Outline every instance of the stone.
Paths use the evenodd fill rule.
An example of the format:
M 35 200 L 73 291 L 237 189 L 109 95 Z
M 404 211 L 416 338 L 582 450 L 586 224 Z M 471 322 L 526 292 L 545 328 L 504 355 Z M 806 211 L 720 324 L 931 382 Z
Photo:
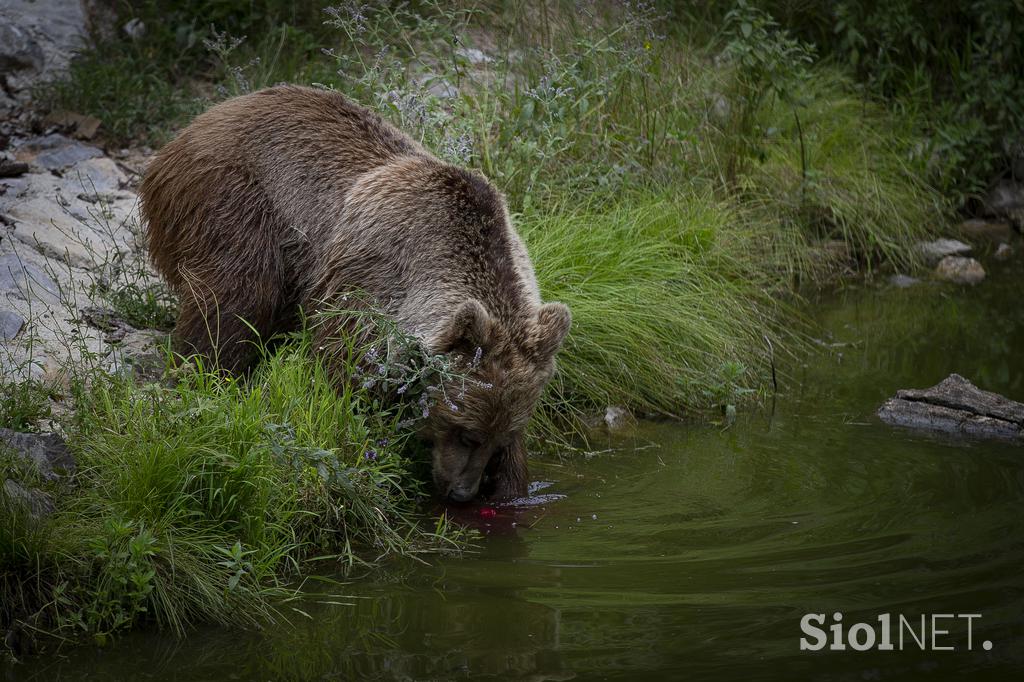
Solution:
M 61 437 L 54 433 L 43 434 L 19 432 L 6 428 L 0 427 L 0 447 L 4 446 L 18 458 L 31 465 L 46 480 L 55 480 L 64 475 L 74 473 L 76 466 L 75 459 Z
M 146 27 L 143 21 L 137 17 L 131 19 L 123 25 L 122 30 L 127 37 L 134 41 L 139 41 L 146 35 Z
M 604 422 L 609 430 L 618 430 L 632 422 L 633 418 L 631 414 L 626 408 L 617 406 L 608 406 L 605 411 L 604 418 Z
M 963 242 L 953 239 L 939 239 L 932 241 L 919 243 L 916 247 L 917 251 L 929 265 L 935 265 L 944 258 L 950 256 L 962 256 L 971 252 L 971 246 Z
M 84 160 L 97 158 L 103 155 L 101 150 L 93 146 L 83 144 L 79 142 L 73 141 L 71 143 L 40 152 L 35 159 L 35 163 L 49 170 L 61 171 Z
M 962 222 L 960 226 L 960 232 L 970 239 L 989 241 L 997 243 L 1006 241 L 1012 238 L 1013 232 L 1009 223 L 1005 221 L 992 221 L 981 219 L 973 219 Z
M 914 389 L 899 390 L 894 398 L 888 400 L 879 408 L 878 415 L 884 422 L 894 425 L 967 436 L 1010 440 L 1024 444 L 1024 404 L 1010 400 L 1000 395 L 979 389 L 968 380 L 957 374 L 952 374 L 934 387 L 922 390 Z
M 30 515 L 38 519 L 52 514 L 54 510 L 54 504 L 49 495 L 42 491 L 37 489 L 26 488 L 12 479 L 6 479 L 3 485 L 3 489 L 8 498 L 15 501 L 27 509 Z
M 41 70 L 44 65 L 45 57 L 41 47 L 28 30 L 18 25 L 12 20 L 0 14 L 0 68 L 4 72 L 23 69 Z
M 100 119 L 72 112 L 59 111 L 48 114 L 44 119 L 44 125 L 57 126 L 70 132 L 77 138 L 89 140 L 95 137 L 101 125 Z
M 29 168 L 27 164 L 21 162 L 6 160 L 0 160 L 0 178 L 6 178 L 17 177 L 28 172 Z
M 30 139 L 19 145 L 16 151 L 17 160 L 35 164 L 51 171 L 61 171 L 80 162 L 90 159 L 102 157 L 104 153 L 98 148 L 75 140 L 59 133 L 52 133 L 47 135 Z
M 18 314 L 14 312 L 5 310 L 0 310 L 0 341 L 9 341 L 15 338 L 24 326 L 25 320 Z
M 994 258 L 999 261 L 1007 261 L 1014 255 L 1014 248 L 1007 243 L 1000 243 L 994 254 Z
M 127 335 L 136 330 L 126 322 L 113 310 L 98 306 L 87 306 L 81 310 L 82 320 L 91 326 L 103 332 L 103 339 L 105 343 L 112 344 L 122 342 Z
M 888 280 L 891 285 L 900 288 L 908 288 L 920 282 L 919 279 L 903 274 L 892 274 Z
M 977 284 L 985 279 L 986 273 L 981 264 L 976 259 L 956 256 L 947 256 L 941 260 L 935 270 L 936 275 L 939 279 L 959 284 Z
M 49 303 L 58 302 L 60 295 L 59 287 L 47 273 L 38 267 L 21 259 L 17 254 L 8 254 L 0 257 L 0 292 L 18 295 L 25 300 L 33 298 Z
M 26 245 L 35 249 L 44 256 L 63 261 L 72 266 L 83 267 L 93 266 L 114 245 L 97 233 L 82 219 L 88 219 L 88 215 L 76 217 L 50 197 L 36 196 L 30 199 L 15 204 L 7 209 L 7 215 L 14 220 L 14 236 Z
M 475 65 L 485 64 L 493 61 L 491 57 L 481 50 L 476 48 L 471 48 L 461 47 L 456 50 L 456 54 L 466 59 L 470 64 Z
M 80 193 L 118 193 L 128 180 L 115 161 L 105 157 L 98 157 L 85 160 L 76 164 L 71 168 L 65 171 L 63 187 L 65 192 L 72 197 Z
M 87 19 L 83 0 L 3 0 L 0 5 L 0 70 L 8 93 L 27 100 L 33 86 L 64 72 L 73 55 L 85 44 L 87 33 Z
M 1007 179 L 996 184 L 983 201 L 983 209 L 986 214 L 1006 218 L 1019 231 L 1024 231 L 1024 184 Z

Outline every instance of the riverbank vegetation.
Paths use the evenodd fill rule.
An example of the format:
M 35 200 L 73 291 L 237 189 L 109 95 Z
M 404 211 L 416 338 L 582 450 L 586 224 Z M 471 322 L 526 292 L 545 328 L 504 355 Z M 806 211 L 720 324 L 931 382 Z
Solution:
M 957 117 L 930 118 L 929 95 L 918 97 L 903 64 L 881 85 L 853 54 L 868 55 L 870 12 L 862 25 L 844 24 L 848 46 L 832 47 L 822 21 L 786 23 L 774 3 L 720 3 L 697 17 L 663 3 L 345 3 L 325 10 L 315 3 L 149 0 L 116 10 L 117 22 L 74 60 L 67 78 L 39 89 L 40 106 L 97 116 L 111 145 L 161 145 L 195 113 L 221 99 L 282 81 L 335 88 L 392 120 L 448 160 L 481 170 L 506 194 L 518 228 L 528 244 L 545 298 L 569 304 L 575 320 L 536 423 L 534 444 L 566 443 L 587 415 L 610 404 L 669 417 L 710 412 L 770 388 L 777 357 L 801 352 L 796 288 L 827 283 L 846 272 L 915 269 L 914 243 L 943 229 L 954 205 L 965 205 L 978 187 L 957 178 L 993 171 L 1000 161 L 992 141 L 983 161 L 967 157 L 973 138 L 952 144 L 941 131 Z M 322 572 L 384 556 L 443 550 L 458 546 L 464 535 L 444 523 L 425 526 L 415 510 L 423 479 L 404 421 L 409 406 L 388 406 L 366 386 L 333 391 L 301 335 L 278 347 L 251 377 L 231 379 L 192 360 L 169 357 L 159 383 L 140 383 L 131 375 L 90 374 L 70 383 L 71 411 L 59 419 L 79 464 L 53 514 L 40 520 L 5 492 L 0 497 L 12 522 L 0 528 L 0 625 L 102 639 L 120 628 L 148 620 L 178 631 L 197 620 L 246 625 L 271 617 L 310 566 Z M 34 474 L 10 465 L 8 475 L 30 485 Z M 21 403 L 0 408 L 21 415 L 39 414 Z

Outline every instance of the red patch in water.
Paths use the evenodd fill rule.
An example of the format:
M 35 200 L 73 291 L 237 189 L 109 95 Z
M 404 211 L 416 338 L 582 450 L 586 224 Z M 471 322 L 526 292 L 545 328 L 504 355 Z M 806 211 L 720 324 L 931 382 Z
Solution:
M 481 507 L 478 511 L 478 515 L 482 518 L 488 519 L 496 517 L 497 513 L 496 509 L 492 507 Z

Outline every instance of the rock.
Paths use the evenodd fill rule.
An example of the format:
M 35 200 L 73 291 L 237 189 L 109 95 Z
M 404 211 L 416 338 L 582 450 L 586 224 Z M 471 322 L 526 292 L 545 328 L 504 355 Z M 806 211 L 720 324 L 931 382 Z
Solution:
M 475 65 L 485 64 L 494 60 L 481 50 L 476 48 L 471 48 L 461 47 L 455 50 L 457 55 L 461 56 L 467 60 L 470 64 Z
M 903 274 L 894 274 L 889 277 L 889 283 L 898 288 L 907 288 L 919 283 L 919 279 Z
M 981 264 L 976 259 L 956 256 L 947 256 L 941 260 L 935 270 L 936 276 L 940 279 L 959 284 L 977 284 L 984 280 L 986 273 Z
M 1010 259 L 1014 253 L 1014 248 L 1007 243 L 1000 243 L 994 254 L 994 258 L 999 261 L 1005 261 Z
M 76 462 L 64 441 L 59 435 L 52 433 L 46 434 L 24 433 L 0 427 L 0 447 L 4 446 L 18 458 L 32 465 L 42 478 L 49 481 L 58 479 L 64 475 L 73 473 L 76 469 Z
M 9 341 L 15 338 L 24 326 L 25 321 L 21 316 L 14 312 L 5 310 L 0 310 L 0 341 Z
M 59 300 L 59 287 L 48 274 L 38 267 L 21 259 L 17 254 L 0 255 L 0 293 L 15 294 L 26 300 L 33 298 L 49 303 L 54 303 Z
M 950 239 L 939 239 L 929 242 L 923 242 L 918 244 L 916 248 L 918 252 L 929 265 L 935 265 L 944 258 L 951 256 L 960 256 L 965 255 L 971 252 L 971 246 L 958 240 Z
M 427 85 L 427 91 L 431 94 L 441 99 L 450 99 L 458 97 L 458 90 L 450 83 L 444 79 L 430 79 Z
M 4 0 L 0 5 L 0 78 L 9 93 L 27 99 L 33 86 L 63 72 L 74 53 L 85 44 L 87 17 L 82 0 Z
M 43 69 L 45 58 L 42 48 L 27 30 L 0 14 L 0 68 L 5 72 L 24 69 L 39 70 Z
M 21 162 L 6 160 L 0 160 L 0 178 L 4 178 L 17 177 L 28 172 L 28 165 Z
M 24 244 L 35 249 L 43 255 L 77 267 L 91 267 L 112 245 L 81 218 L 88 219 L 88 215 L 77 217 L 50 197 L 40 196 L 17 203 L 6 209 L 8 216 L 14 219 L 13 235 Z
M 11 479 L 6 479 L 3 485 L 3 491 L 9 499 L 13 500 L 25 507 L 32 516 L 38 519 L 50 515 L 54 510 L 54 504 L 49 495 L 38 489 L 27 489 L 17 482 Z
M 44 118 L 44 125 L 55 126 L 70 132 L 77 138 L 89 140 L 94 138 L 102 122 L 97 118 L 70 112 L 59 112 L 52 112 Z
M 986 214 L 1008 219 L 1018 231 L 1024 231 L 1024 184 L 1011 180 L 1002 180 L 991 190 L 983 202 L 983 209 Z
M 604 418 L 604 422 L 609 430 L 618 430 L 632 422 L 633 418 L 631 414 L 626 408 L 617 406 L 608 406 L 605 411 Z
M 83 321 L 104 333 L 103 339 L 105 343 L 112 344 L 121 342 L 129 334 L 136 330 L 118 316 L 116 312 L 110 309 L 97 306 L 89 306 L 82 309 L 81 313 Z
M 123 25 L 122 29 L 125 35 L 134 41 L 138 41 L 144 37 L 146 33 L 146 27 L 143 21 L 137 17 L 130 20 Z
M 73 168 L 68 169 L 64 174 L 65 181 L 63 186 L 68 195 L 74 196 L 80 193 L 117 193 L 127 182 L 126 177 L 114 161 L 105 157 L 89 159 L 76 164 Z
M 936 386 L 922 390 L 910 389 L 897 391 L 896 397 L 885 402 L 878 411 L 878 416 L 887 423 L 900 426 L 978 437 L 1008 439 L 1024 444 L 1024 404 L 1010 400 L 997 394 L 979 389 L 959 374 L 952 374 Z
M 960 226 L 960 231 L 967 237 L 972 239 L 989 241 L 998 243 L 1009 240 L 1013 234 L 1012 229 L 1009 223 L 1004 221 L 991 221 L 980 219 L 973 219 L 962 222 Z
M 730 120 L 732 111 L 730 100 L 721 94 L 712 93 L 710 103 L 710 110 L 714 118 L 719 122 L 723 123 Z
M 52 171 L 60 171 L 86 160 L 104 156 L 102 151 L 94 146 L 84 144 L 58 134 L 53 134 L 39 140 L 39 144 L 47 144 L 38 148 L 42 150 L 35 156 L 34 161 L 37 165 Z M 57 140 L 47 138 L 58 138 Z

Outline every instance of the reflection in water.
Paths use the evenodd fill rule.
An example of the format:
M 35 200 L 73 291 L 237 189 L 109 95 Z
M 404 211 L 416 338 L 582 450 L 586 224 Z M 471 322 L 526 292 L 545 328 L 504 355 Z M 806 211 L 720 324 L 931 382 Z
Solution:
M 541 463 L 534 472 L 553 482 L 542 505 L 497 510 L 494 519 L 470 519 L 488 533 L 478 555 L 423 564 L 404 562 L 341 586 L 325 585 L 324 590 L 347 595 L 282 606 L 283 622 L 259 634 L 202 629 L 181 643 L 155 632 L 127 637 L 109 650 L 78 649 L 7 671 L 7 679 L 519 679 L 795 679 L 861 680 L 948 679 L 960 674 L 997 678 L 1024 671 L 1024 464 L 1021 450 L 1003 443 L 955 442 L 885 427 L 872 416 L 875 408 L 898 388 L 929 386 L 956 370 L 983 387 L 1024 401 L 1024 311 L 1017 302 L 1024 268 L 1018 263 L 971 292 L 925 284 L 911 290 L 850 289 L 820 315 L 827 351 L 804 367 L 788 367 L 775 413 L 746 414 L 730 430 L 643 423 L 631 437 L 597 445 L 612 452 L 561 464 Z M 950 626 L 949 641 L 958 651 L 800 652 L 798 645 L 803 614 L 843 612 L 845 623 L 874 622 L 879 614 L 982 614 L 974 624 L 975 651 L 967 652 L 965 632 Z M 977 645 L 986 638 L 994 643 L 990 652 Z

